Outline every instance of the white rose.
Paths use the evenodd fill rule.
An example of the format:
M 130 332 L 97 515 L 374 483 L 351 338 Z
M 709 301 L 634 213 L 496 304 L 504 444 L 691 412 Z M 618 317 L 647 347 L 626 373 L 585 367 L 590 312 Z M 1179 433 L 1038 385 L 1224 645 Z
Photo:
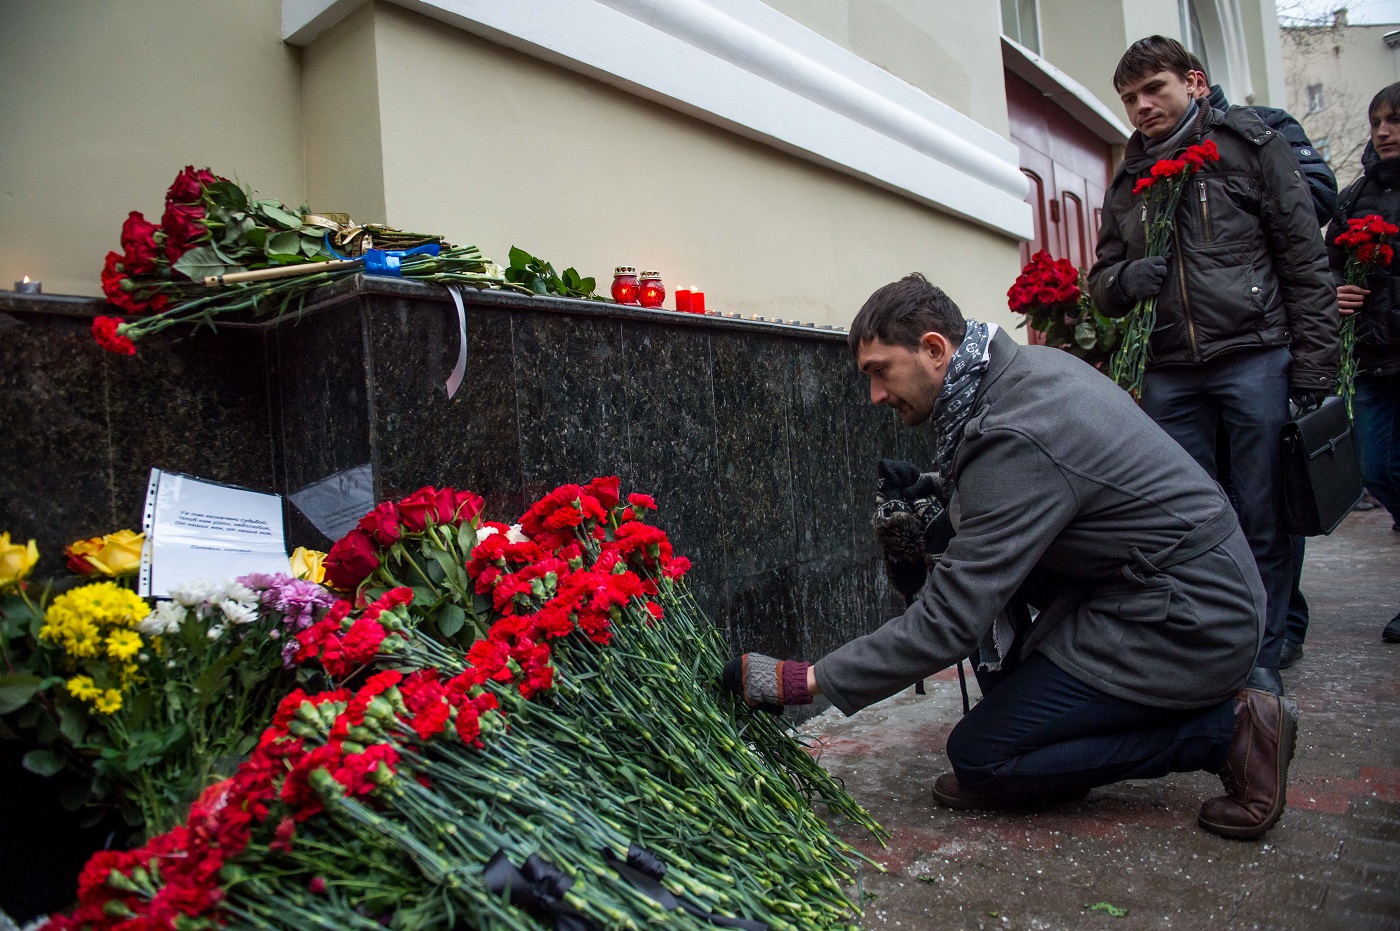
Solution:
M 518 524 L 512 524 L 506 536 L 507 540 L 512 543 L 517 544 L 529 542 L 529 537 L 524 534 L 522 530 L 522 525 Z
M 476 539 L 477 543 L 481 543 L 489 537 L 499 532 L 497 528 L 488 526 L 483 526 L 478 529 L 476 533 Z

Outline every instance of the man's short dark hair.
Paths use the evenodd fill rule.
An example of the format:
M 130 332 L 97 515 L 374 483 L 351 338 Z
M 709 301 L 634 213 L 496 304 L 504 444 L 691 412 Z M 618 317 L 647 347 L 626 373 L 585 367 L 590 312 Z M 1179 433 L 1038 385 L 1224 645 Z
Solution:
M 959 307 L 940 289 L 915 272 L 898 281 L 883 286 L 869 297 L 851 324 L 847 343 L 853 355 L 858 354 L 861 345 L 875 340 L 909 349 L 918 349 L 923 334 L 936 331 L 958 346 L 966 335 L 966 322 Z
M 1367 112 L 1368 121 L 1384 108 L 1400 116 L 1400 82 L 1396 82 L 1384 88 L 1373 97 L 1368 107 Z
M 1185 80 L 1189 72 L 1198 69 L 1193 66 L 1191 53 L 1177 40 L 1157 35 L 1153 35 L 1137 41 L 1121 57 L 1113 76 L 1113 86 L 1120 91 L 1127 86 L 1159 72 L 1168 71 Z
M 1195 54 L 1188 51 L 1187 56 L 1192 70 L 1200 72 L 1205 78 L 1207 85 L 1209 85 L 1209 80 L 1208 73 L 1204 64 Z

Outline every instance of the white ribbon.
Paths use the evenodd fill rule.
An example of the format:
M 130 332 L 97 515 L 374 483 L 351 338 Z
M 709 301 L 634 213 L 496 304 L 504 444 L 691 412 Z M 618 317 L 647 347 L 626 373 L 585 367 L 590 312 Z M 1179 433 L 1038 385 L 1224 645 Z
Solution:
M 467 339 L 464 303 L 458 286 L 449 285 L 448 289 L 456 306 L 459 331 L 459 353 L 456 363 L 445 384 L 448 399 L 453 398 L 463 382 L 466 370 L 468 346 Z

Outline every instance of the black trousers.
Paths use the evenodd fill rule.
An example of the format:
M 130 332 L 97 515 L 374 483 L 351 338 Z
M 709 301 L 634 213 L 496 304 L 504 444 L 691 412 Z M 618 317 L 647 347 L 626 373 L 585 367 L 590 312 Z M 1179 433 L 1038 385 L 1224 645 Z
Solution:
M 1005 798 L 1028 800 L 1078 791 L 1128 779 L 1156 778 L 1173 772 L 1218 771 L 1223 767 L 1232 739 L 1234 724 L 1234 696 L 1207 708 L 1183 711 L 1145 705 L 1113 697 L 1074 678 L 1040 654 L 1035 654 L 995 684 L 950 733 L 946 750 L 955 775 L 963 785 L 991 791 Z

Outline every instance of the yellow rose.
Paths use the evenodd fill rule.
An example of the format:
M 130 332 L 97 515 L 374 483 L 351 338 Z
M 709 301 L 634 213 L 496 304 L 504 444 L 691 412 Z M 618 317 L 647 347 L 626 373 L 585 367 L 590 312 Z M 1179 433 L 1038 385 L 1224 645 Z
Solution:
M 19 585 L 19 581 L 26 577 L 38 560 L 39 556 L 35 540 L 29 540 L 26 546 L 11 543 L 9 532 L 0 533 L 0 590 Z
M 70 569 L 85 575 L 97 573 L 110 577 L 118 577 L 134 573 L 139 569 L 141 552 L 144 541 L 144 534 L 138 534 L 130 530 L 121 530 L 114 533 L 75 542 L 65 549 Z
M 304 547 L 299 547 L 294 550 L 290 558 L 292 574 L 295 578 L 305 580 L 319 584 L 323 582 L 324 576 L 323 561 L 327 554 L 323 552 L 308 549 Z

